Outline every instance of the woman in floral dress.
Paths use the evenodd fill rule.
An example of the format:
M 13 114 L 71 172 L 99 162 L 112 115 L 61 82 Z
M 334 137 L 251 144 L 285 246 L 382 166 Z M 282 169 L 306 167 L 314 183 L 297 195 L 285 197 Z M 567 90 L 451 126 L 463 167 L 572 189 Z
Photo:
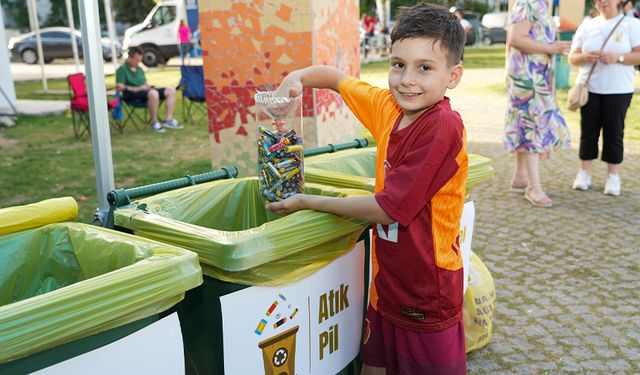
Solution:
M 539 172 L 539 161 L 547 158 L 552 148 L 567 148 L 569 144 L 569 133 L 564 119 L 557 106 L 552 79 L 552 62 L 556 55 L 568 52 L 571 42 L 555 42 L 556 28 L 551 18 L 551 13 L 546 0 L 516 0 L 513 7 L 507 40 L 508 51 L 507 66 L 507 91 L 509 103 L 505 118 L 505 131 L 504 146 L 510 152 L 515 154 L 516 163 L 511 185 L 511 191 L 524 192 L 524 197 L 535 206 L 544 207 L 551 207 L 553 203 L 542 188 Z

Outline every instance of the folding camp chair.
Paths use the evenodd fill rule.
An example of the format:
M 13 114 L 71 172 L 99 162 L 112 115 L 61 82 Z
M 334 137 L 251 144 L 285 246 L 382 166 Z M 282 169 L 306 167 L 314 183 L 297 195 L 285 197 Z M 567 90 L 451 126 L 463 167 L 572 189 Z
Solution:
M 202 66 L 191 66 L 181 65 L 181 78 L 179 86 L 182 91 L 183 123 L 190 121 L 194 124 L 199 123 L 202 119 L 207 117 L 205 98 L 205 90 Z
M 67 77 L 69 89 L 70 103 L 70 107 L 72 115 L 72 119 L 75 138 L 80 138 L 86 133 L 90 133 L 89 110 L 89 104 L 86 87 L 85 76 L 83 73 L 75 73 L 77 74 L 72 74 Z M 107 101 L 107 106 L 110 111 L 117 107 L 119 100 L 120 99 L 116 97 Z M 113 126 L 113 122 L 111 120 L 109 125 Z
M 123 106 L 123 120 L 119 123 L 122 130 L 130 121 L 138 131 L 143 129 L 149 124 L 150 120 L 150 116 L 148 110 L 146 101 L 128 101 L 122 100 Z
M 123 118 L 118 125 L 123 129 L 130 122 L 134 125 L 137 130 L 141 130 L 149 126 L 151 119 L 146 100 L 122 100 Z M 164 103 L 164 100 L 160 100 L 158 108 L 158 120 L 161 121 L 160 113 L 162 112 L 162 107 Z

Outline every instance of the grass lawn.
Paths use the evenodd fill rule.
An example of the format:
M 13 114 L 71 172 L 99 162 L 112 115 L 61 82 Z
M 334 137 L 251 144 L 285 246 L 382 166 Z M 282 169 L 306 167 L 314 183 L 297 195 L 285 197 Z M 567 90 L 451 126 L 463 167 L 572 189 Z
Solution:
M 19 119 L 16 126 L 11 128 L 0 128 L 0 207 L 20 205 L 55 197 L 72 196 L 77 200 L 80 208 L 79 221 L 89 223 L 97 206 L 96 187 L 91 140 L 86 136 L 79 140 L 74 140 L 70 113 L 61 116 L 39 117 L 24 116 Z M 116 188 L 137 186 L 210 171 L 210 145 L 207 125 L 205 121 L 196 126 L 186 123 L 185 129 L 157 134 L 150 131 L 138 131 L 131 127 L 127 128 L 123 134 L 112 133 L 111 140 Z M 466 48 L 465 53 L 465 69 L 504 67 L 504 46 L 488 48 Z M 385 84 L 389 62 L 377 62 L 362 65 L 361 77 L 367 81 Z M 148 82 L 157 86 L 176 86 L 179 80 L 179 72 L 175 67 L 160 71 L 154 70 L 147 73 Z M 636 95 L 627 116 L 627 138 L 640 139 L 640 96 Z M 53 98 L 35 92 L 41 89 L 40 81 L 15 84 L 18 98 L 24 99 Z M 53 90 L 67 90 L 66 80 L 49 80 L 49 87 Z M 471 88 L 479 93 L 486 90 L 504 93 L 504 85 Z M 579 121 L 579 114 L 564 111 L 568 121 Z M 566 90 L 558 90 L 558 100 L 562 103 L 566 102 Z M 181 103 L 179 99 L 175 118 L 182 119 Z M 107 76 L 106 86 L 114 86 L 114 76 Z M 58 99 L 68 100 L 68 95 L 58 95 Z M 636 75 L 636 87 L 640 87 L 640 77 Z

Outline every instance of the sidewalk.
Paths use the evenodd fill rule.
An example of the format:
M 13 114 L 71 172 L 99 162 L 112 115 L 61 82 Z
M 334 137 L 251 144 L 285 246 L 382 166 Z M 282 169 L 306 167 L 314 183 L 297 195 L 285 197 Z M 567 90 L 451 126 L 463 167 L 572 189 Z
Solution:
M 50 116 L 63 114 L 69 106 L 69 100 L 36 100 L 18 99 L 16 103 L 16 108 L 20 115 Z
M 41 80 L 41 68 L 39 64 L 32 65 L 16 62 L 10 64 L 11 74 L 15 82 L 26 81 L 34 81 Z M 72 59 L 56 60 L 53 63 L 44 65 L 45 76 L 49 79 L 61 78 L 65 78 L 70 74 L 76 73 L 76 68 Z M 112 75 L 115 71 L 113 65 L 109 62 L 104 62 L 104 71 L 105 75 Z M 165 66 L 174 67 L 179 67 L 181 63 L 180 57 L 176 57 L 169 60 Z M 191 58 L 186 63 L 193 65 L 202 65 L 202 57 Z M 163 67 L 149 68 L 143 67 L 146 71 L 151 71 L 164 68 Z M 85 71 L 82 61 L 80 65 L 80 72 Z M 117 65 L 118 66 L 126 60 L 122 59 Z
M 623 193 L 618 198 L 602 195 L 607 168 L 600 161 L 594 164 L 594 186 L 586 192 L 572 191 L 571 184 L 577 170 L 577 149 L 579 132 L 574 123 L 571 127 L 573 147 L 569 150 L 555 152 L 550 160 L 543 163 L 541 170 L 542 180 L 556 206 L 549 209 L 533 208 L 521 195 L 507 191 L 514 162 L 502 148 L 501 141 L 506 101 L 505 97 L 491 91 L 479 92 L 477 88 L 504 83 L 503 69 L 480 69 L 465 71 L 461 86 L 449 92 L 454 108 L 460 112 L 466 125 L 469 151 L 489 157 L 493 160 L 495 173 L 493 180 L 475 187 L 470 194 L 476 205 L 476 223 L 472 249 L 483 260 L 495 278 L 497 298 L 492 341 L 486 347 L 467 356 L 469 374 L 595 373 L 640 374 L 640 275 L 640 142 L 625 140 L 625 160 L 622 171 Z

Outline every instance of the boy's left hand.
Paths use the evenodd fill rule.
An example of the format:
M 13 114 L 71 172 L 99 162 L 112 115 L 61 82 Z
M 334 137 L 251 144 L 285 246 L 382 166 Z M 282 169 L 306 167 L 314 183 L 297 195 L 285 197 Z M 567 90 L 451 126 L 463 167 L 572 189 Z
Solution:
M 304 202 L 305 194 L 296 194 L 284 200 L 270 203 L 265 206 L 267 210 L 269 210 L 281 216 L 284 216 L 298 211 L 306 208 Z

